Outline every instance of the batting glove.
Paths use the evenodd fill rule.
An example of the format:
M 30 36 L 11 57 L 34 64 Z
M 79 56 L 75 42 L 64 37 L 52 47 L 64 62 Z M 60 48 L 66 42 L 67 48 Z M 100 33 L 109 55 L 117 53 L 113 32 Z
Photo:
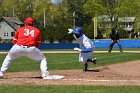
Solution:
M 81 51 L 81 49 L 80 49 L 76 47 L 75 46 L 74 50 L 79 51 Z
M 73 32 L 73 29 L 68 29 L 69 32 L 67 33 L 70 34 Z

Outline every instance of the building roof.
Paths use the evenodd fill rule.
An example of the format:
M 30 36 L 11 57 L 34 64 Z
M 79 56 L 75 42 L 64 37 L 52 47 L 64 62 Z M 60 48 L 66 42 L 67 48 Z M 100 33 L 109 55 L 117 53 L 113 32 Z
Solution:
M 118 22 L 134 22 L 135 21 L 135 17 L 119 17 L 118 20 Z M 111 21 L 109 16 L 107 15 L 102 15 L 104 16 L 99 16 L 98 18 L 100 22 L 110 22 Z M 114 21 L 114 17 L 112 20 Z
M 99 16 L 98 19 L 100 22 L 110 22 L 111 21 L 109 16 L 107 15 L 102 15 L 104 16 Z M 114 18 L 113 19 L 114 21 Z
M 3 20 L 8 24 L 14 29 L 17 30 L 19 28 L 19 24 L 20 26 L 24 24 L 24 23 L 17 18 L 9 17 L 2 17 L 1 20 Z
M 118 19 L 118 22 L 134 22 L 135 21 L 135 17 L 122 17 Z

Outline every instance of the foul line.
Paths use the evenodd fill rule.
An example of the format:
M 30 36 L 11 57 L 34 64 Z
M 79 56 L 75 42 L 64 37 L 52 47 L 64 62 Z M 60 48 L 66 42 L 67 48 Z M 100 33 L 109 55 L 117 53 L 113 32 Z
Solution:
M 75 81 L 79 81 L 92 82 L 140 82 L 140 80 L 103 80 L 105 79 L 101 80 L 96 80 L 84 79 L 62 79 L 65 81 L 71 81 L 69 80 Z

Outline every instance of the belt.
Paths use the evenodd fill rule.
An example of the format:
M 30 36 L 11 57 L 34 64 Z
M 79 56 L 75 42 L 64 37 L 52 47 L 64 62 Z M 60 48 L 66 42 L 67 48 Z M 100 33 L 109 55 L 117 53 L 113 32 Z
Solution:
M 28 48 L 33 47 L 33 45 L 18 45 L 24 48 Z

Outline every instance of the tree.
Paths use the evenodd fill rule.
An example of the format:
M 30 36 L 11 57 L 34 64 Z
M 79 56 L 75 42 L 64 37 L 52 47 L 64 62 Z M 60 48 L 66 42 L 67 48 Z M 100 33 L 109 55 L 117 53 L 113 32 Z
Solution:
M 113 26 L 117 28 L 118 26 L 118 18 L 121 17 L 130 17 L 132 16 L 138 18 L 139 14 L 140 15 L 139 11 L 140 7 L 139 4 L 140 6 L 140 0 L 87 0 L 87 1 L 84 5 L 84 9 L 85 13 L 91 15 L 92 17 L 96 16 L 100 16 L 105 15 L 108 17 L 109 17 L 109 18 L 111 22 L 110 22 L 112 26 L 113 28 Z M 134 26 L 136 27 L 135 29 L 139 27 Z
M 2 5 L 4 0 L 0 0 L 0 8 L 1 6 L 0 11 L 0 17 L 4 14 L 3 11 L 4 13 L 3 9 L 3 5 Z
M 134 31 L 134 33 L 137 33 L 138 32 L 140 28 L 139 23 L 140 25 L 140 16 L 139 18 L 140 14 L 140 11 L 139 13 L 140 5 L 139 7 L 140 3 L 140 0 L 129 0 L 129 3 L 128 0 L 124 0 L 121 4 L 120 8 L 117 9 L 118 15 L 121 17 L 125 17 L 123 16 L 127 17 L 131 17 L 131 16 L 135 17 L 134 29 L 133 27 Z
M 37 0 L 3 0 L 0 4 L 2 8 L 3 9 L 0 9 L 1 14 L 2 12 L 2 16 L 17 17 L 19 17 L 21 20 L 25 18 L 26 17 L 30 17 L 28 16 L 32 17 L 33 11 L 34 2 Z
M 130 1 L 126 0 L 122 0 L 124 1 L 119 5 L 121 6 L 116 9 L 117 12 L 116 13 L 121 17 L 125 17 L 123 16 L 127 17 L 126 16 L 128 17 L 133 16 L 137 17 L 136 16 L 140 15 L 139 11 L 140 5 L 139 7 L 140 3 L 140 0 L 128 0 Z
M 85 13 L 92 15 L 92 17 L 97 16 L 107 15 L 110 19 L 111 21 L 112 26 L 116 26 L 118 18 L 118 16 L 116 12 L 116 8 L 118 8 L 121 2 L 121 0 L 89 0 L 85 3 L 84 7 Z
M 71 24 L 73 24 L 74 26 L 74 22 L 73 22 L 75 18 L 75 25 L 77 26 L 82 26 L 86 23 L 89 23 L 90 19 L 91 21 L 91 16 L 84 13 L 83 8 L 83 6 L 85 2 L 84 0 L 67 0 L 68 8 L 70 17 L 69 15 L 69 17 L 71 20 Z
M 117 29 L 118 33 L 121 39 L 122 38 L 128 38 L 129 34 L 128 36 L 128 32 L 121 27 Z
M 1 5 L 1 10 L 0 10 L 2 14 L 2 16 L 13 16 L 13 11 L 14 7 L 16 4 L 16 0 L 11 1 L 9 0 L 2 0 Z

